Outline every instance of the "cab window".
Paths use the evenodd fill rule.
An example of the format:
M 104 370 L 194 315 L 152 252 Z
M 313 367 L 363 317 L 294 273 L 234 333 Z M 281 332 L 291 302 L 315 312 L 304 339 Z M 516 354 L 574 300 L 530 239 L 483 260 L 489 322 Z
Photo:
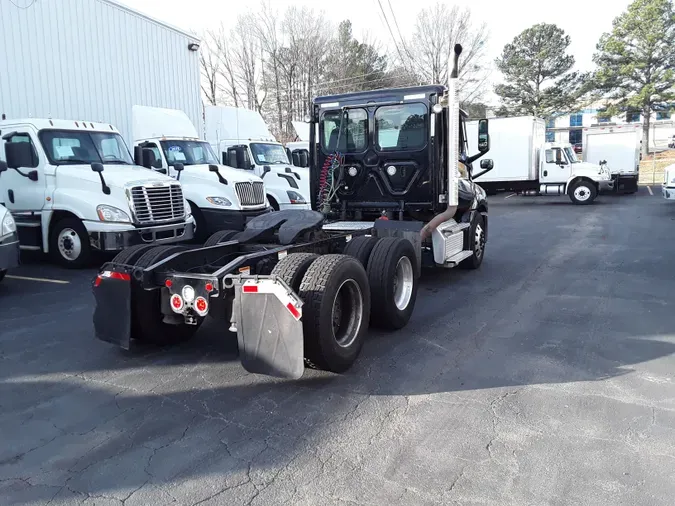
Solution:
M 401 105 L 385 106 L 378 108 L 375 114 L 377 144 L 380 150 L 417 150 L 423 148 L 427 142 L 427 109 L 425 105 L 420 103 L 410 103 Z
M 564 154 L 560 148 L 553 148 L 551 149 L 547 149 L 546 152 L 546 163 L 556 163 L 557 158 L 559 155 L 563 163 L 566 163 L 566 159 Z
M 343 111 L 329 111 L 324 114 L 321 123 L 322 132 L 321 137 L 322 147 L 329 152 L 335 151 L 348 152 L 361 152 L 367 147 L 368 123 L 368 119 L 366 111 L 362 109 L 350 109 Z

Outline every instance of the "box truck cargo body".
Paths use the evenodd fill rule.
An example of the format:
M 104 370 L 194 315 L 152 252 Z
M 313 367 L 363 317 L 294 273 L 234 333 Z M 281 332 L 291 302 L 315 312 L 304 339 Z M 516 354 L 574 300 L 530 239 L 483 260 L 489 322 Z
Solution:
M 494 164 L 494 169 L 479 178 L 478 184 L 490 193 L 500 191 L 526 192 L 530 194 L 557 195 L 567 195 L 574 204 L 589 204 L 593 202 L 600 191 L 611 187 L 611 178 L 608 170 L 598 165 L 580 161 L 577 157 L 571 145 L 567 143 L 545 143 L 545 123 L 541 118 L 529 117 L 495 118 L 490 121 L 490 151 Z M 477 148 L 478 122 L 468 122 L 467 127 L 467 137 L 469 141 L 469 153 Z
M 637 191 L 638 175 L 640 159 L 640 144 L 642 133 L 640 126 L 630 125 L 622 125 L 618 126 L 602 126 L 586 128 L 583 131 L 583 160 L 590 163 L 598 164 L 602 161 L 606 162 L 615 182 L 614 189 L 622 193 L 633 193 Z
M 0 115 L 9 120 L 27 117 L 82 120 L 113 124 L 128 143 L 132 136 L 131 111 L 134 104 L 178 109 L 185 112 L 199 132 L 203 131 L 199 62 L 199 40 L 194 36 L 137 12 L 110 0 L 48 0 L 31 2 L 13 2 L 2 0 L 0 4 L 0 32 L 4 41 L 0 57 Z

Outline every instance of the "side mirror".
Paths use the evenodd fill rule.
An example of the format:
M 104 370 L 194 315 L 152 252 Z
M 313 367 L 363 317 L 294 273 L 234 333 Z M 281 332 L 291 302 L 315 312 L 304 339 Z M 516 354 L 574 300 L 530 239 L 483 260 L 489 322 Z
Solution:
M 104 168 L 102 164 L 97 162 L 95 162 L 91 164 L 91 167 L 92 171 L 99 173 L 102 173 L 104 170 Z
M 488 123 L 488 119 L 480 119 L 478 125 L 478 149 L 480 153 L 484 153 L 488 152 L 490 148 L 490 144 Z
M 149 148 L 142 148 L 142 166 L 146 168 L 150 169 L 154 168 L 157 161 L 157 159 L 153 150 Z M 161 162 L 160 165 L 161 168 Z
M 242 169 L 253 169 L 256 167 L 251 163 L 246 146 L 235 146 L 234 150 L 236 158 L 236 167 Z
M 309 153 L 308 151 L 303 149 L 299 153 L 300 163 L 299 167 L 309 167 Z
M 180 181 L 180 177 L 181 173 L 184 169 L 184 165 L 182 163 L 176 162 L 178 163 L 174 163 L 173 167 L 176 172 L 177 172 L 177 176 L 176 179 Z
M 97 162 L 92 162 L 91 167 L 92 171 L 98 173 L 100 180 L 103 194 L 109 195 L 111 192 L 110 188 L 107 185 L 103 176 L 104 168 L 102 164 Z
M 228 160 L 227 152 L 223 151 L 222 153 L 221 151 L 221 163 L 224 165 L 229 165 Z
M 4 160 L 0 160 L 0 174 L 8 170 L 8 166 L 6 162 Z
M 216 165 L 211 164 L 210 166 L 209 164 L 209 171 L 212 172 L 216 173 L 220 183 L 223 184 L 227 185 L 228 181 L 221 175 L 219 171 L 219 167 Z
M 263 173 L 261 177 L 262 178 L 264 178 L 265 177 L 267 173 L 271 172 L 271 168 L 267 165 L 263 167 Z
M 492 159 L 485 159 L 481 160 L 480 165 L 481 169 L 486 170 L 492 170 L 494 167 L 494 163 Z
M 17 169 L 23 167 L 33 167 L 37 165 L 31 144 L 27 142 L 5 142 L 5 157 L 8 168 Z
M 562 151 L 561 149 L 557 149 L 555 150 L 556 154 L 556 164 L 561 165 L 565 164 L 564 163 L 562 156 Z
M 143 166 L 142 156 L 143 148 L 139 145 L 135 146 L 134 147 L 134 154 L 133 152 L 134 157 L 134 161 L 135 165 L 142 166 Z

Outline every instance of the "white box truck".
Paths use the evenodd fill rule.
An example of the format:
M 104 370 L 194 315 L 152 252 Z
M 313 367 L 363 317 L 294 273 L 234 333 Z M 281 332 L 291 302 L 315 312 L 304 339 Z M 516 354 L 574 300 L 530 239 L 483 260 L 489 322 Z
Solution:
M 638 186 L 638 175 L 640 160 L 640 142 L 642 134 L 640 125 L 618 125 L 614 126 L 597 126 L 583 129 L 583 161 L 598 164 L 605 161 L 614 181 L 613 188 L 616 192 L 628 194 L 637 192 Z
M 592 203 L 600 191 L 611 186 L 611 178 L 608 170 L 600 166 L 578 160 L 572 146 L 567 143 L 545 143 L 545 120 L 531 116 L 508 118 L 495 118 L 490 120 L 490 152 L 494 165 L 494 169 L 482 176 L 478 182 L 487 192 L 510 191 L 532 194 L 553 195 L 568 195 L 573 203 L 583 205 Z M 467 137 L 469 141 L 469 153 L 478 150 L 478 121 L 467 122 Z
M 132 144 L 141 148 L 141 158 L 137 163 L 180 180 L 186 198 L 190 204 L 196 225 L 195 235 L 197 240 L 204 241 L 214 233 L 223 230 L 242 231 L 249 219 L 271 211 L 267 200 L 263 181 L 251 171 L 244 171 L 220 164 L 209 143 L 199 138 L 197 131 L 188 116 L 180 110 L 140 106 L 133 106 L 132 111 L 133 138 Z M 176 165 L 182 170 L 176 172 Z
M 194 221 L 180 183 L 169 177 L 135 165 L 127 146 L 116 128 L 109 124 L 80 121 L 47 119 L 0 120 L 1 145 L 0 154 L 9 169 L 0 173 L 0 202 L 13 213 L 22 249 L 42 251 L 51 254 L 55 261 L 67 267 L 79 267 L 88 263 L 92 251 L 118 251 L 136 244 L 151 243 L 166 244 L 189 240 L 193 237 Z
M 206 139 L 220 155 L 224 164 L 241 169 L 248 170 L 263 178 L 269 202 L 275 210 L 296 209 L 309 209 L 309 172 L 307 168 L 293 166 L 283 145 L 276 140 L 269 130 L 262 117 L 258 112 L 242 108 L 217 106 L 205 106 L 204 113 Z

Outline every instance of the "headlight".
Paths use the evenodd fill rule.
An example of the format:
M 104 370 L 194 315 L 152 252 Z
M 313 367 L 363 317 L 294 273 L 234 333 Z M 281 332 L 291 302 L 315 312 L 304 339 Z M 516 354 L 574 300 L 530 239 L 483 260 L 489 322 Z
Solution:
M 16 225 L 11 213 L 7 212 L 5 216 L 2 221 L 1 233 L 0 235 L 6 235 L 14 233 L 16 230 Z
M 210 197 L 206 197 L 206 200 L 210 203 L 217 206 L 221 206 L 228 207 L 232 206 L 232 202 L 228 199 L 224 197 L 214 196 Z
M 306 204 L 306 201 L 302 195 L 295 191 L 289 190 L 288 189 L 287 194 L 289 199 L 292 204 Z
M 124 211 L 115 207 L 107 205 L 98 205 L 97 208 L 97 213 L 100 220 L 106 222 L 123 222 L 127 223 L 131 221 L 127 213 Z
M 186 199 L 184 202 L 184 206 L 186 214 L 187 219 L 188 218 L 192 216 L 192 212 L 191 207 L 188 201 Z

